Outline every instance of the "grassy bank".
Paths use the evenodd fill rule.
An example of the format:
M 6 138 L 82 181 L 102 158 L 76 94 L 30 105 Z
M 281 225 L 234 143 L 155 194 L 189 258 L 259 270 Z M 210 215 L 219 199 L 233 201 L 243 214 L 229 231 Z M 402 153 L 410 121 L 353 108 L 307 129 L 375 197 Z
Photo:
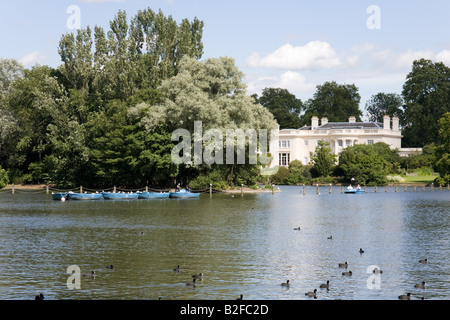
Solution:
M 427 175 L 421 176 L 417 175 L 419 176 L 401 176 L 403 180 L 402 183 L 417 184 L 428 184 L 433 182 L 437 177 L 436 175 Z

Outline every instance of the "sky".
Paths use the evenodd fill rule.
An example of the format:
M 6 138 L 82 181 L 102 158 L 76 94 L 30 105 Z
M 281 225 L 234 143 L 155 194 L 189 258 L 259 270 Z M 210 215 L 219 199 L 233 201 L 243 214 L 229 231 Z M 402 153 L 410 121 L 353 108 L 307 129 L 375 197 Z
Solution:
M 248 94 L 261 94 L 262 89 L 269 87 L 286 89 L 303 101 L 312 98 L 317 86 L 328 81 L 335 81 L 340 84 L 355 84 L 361 97 L 360 109 L 365 113 L 365 103 L 374 95 L 380 92 L 401 94 L 402 87 L 415 59 L 423 58 L 443 62 L 450 67 L 450 1 L 442 0 L 410 1 L 398 0 L 344 0 L 338 1 L 318 0 L 314 1 L 272 0 L 98 0 L 29 0 L 7 1 L 2 0 L 0 6 L 0 58 L 15 58 L 28 68 L 38 64 L 56 67 L 61 63 L 58 53 L 58 42 L 63 34 L 76 31 L 72 28 L 100 25 L 109 31 L 109 23 L 120 9 L 125 10 L 129 19 L 142 9 L 150 8 L 156 12 L 161 9 L 165 16 L 171 15 L 179 24 L 184 17 L 192 20 L 196 17 L 205 23 L 203 33 L 204 54 L 202 60 L 224 56 L 232 57 L 244 75 Z

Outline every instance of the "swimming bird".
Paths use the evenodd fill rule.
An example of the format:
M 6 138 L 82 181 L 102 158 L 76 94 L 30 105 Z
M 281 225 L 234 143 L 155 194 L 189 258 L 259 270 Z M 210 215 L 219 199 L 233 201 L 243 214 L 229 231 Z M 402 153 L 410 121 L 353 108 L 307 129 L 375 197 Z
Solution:
M 239 298 L 235 299 L 238 300 L 243 300 L 243 295 L 241 294 Z
M 192 275 L 192 278 L 199 280 L 202 280 L 203 278 L 203 273 L 198 273 L 200 274 L 196 274 Z
M 338 266 L 341 267 L 347 268 L 348 266 L 348 262 L 347 261 L 344 263 L 338 263 Z
M 427 259 L 423 259 L 419 260 L 419 263 L 423 263 L 424 264 L 428 263 L 428 259 L 426 258 Z
M 328 236 L 330 237 L 327 237 L 327 239 L 332 239 L 332 236 Z
M 114 269 L 113 265 L 109 265 L 105 267 L 108 269 Z
M 352 271 L 347 271 L 349 272 L 343 272 L 342 275 L 347 276 L 351 276 L 352 275 Z
M 180 271 L 180 265 L 176 265 L 178 266 L 172 270 L 175 271 L 177 272 Z
M 376 268 L 373 270 L 373 273 L 378 274 L 380 274 L 384 272 L 381 270 L 382 269 Z
M 401 295 L 397 297 L 401 300 L 410 300 L 410 297 L 411 293 L 407 293 L 406 295 Z
M 301 228 L 300 227 L 296 227 L 296 228 L 293 229 L 295 230 L 301 230 Z
M 426 283 L 424 280 L 423 282 L 418 284 L 414 285 L 415 288 L 425 289 L 425 285 Z
M 311 297 L 317 298 L 316 297 L 317 289 L 312 290 L 314 291 L 306 292 L 305 294 L 306 296 Z
M 196 283 L 196 279 L 192 279 L 194 280 L 192 282 L 188 282 L 187 281 L 186 286 L 194 286 L 195 288 Z
M 41 292 L 40 294 L 35 296 L 35 300 L 44 300 L 44 296 Z
M 140 235 L 144 235 L 144 232 L 142 231 L 138 231 L 136 232 L 135 233 L 135 234 Z
M 329 282 L 331 281 L 327 280 L 326 284 L 322 284 L 318 287 L 323 288 L 329 289 Z
M 285 283 L 281 283 L 281 286 L 285 287 L 289 287 L 290 286 L 289 281 L 288 279 Z
M 359 251 L 360 254 L 364 253 L 364 251 L 361 247 Z
M 96 272 L 94 271 L 89 272 L 91 273 L 84 273 L 83 275 L 84 277 L 93 278 L 96 276 Z

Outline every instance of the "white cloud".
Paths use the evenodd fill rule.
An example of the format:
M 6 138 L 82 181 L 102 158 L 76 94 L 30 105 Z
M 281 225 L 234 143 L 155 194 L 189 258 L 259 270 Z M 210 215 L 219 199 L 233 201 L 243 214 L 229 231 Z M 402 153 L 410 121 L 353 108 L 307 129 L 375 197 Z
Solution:
M 255 93 L 260 94 L 264 88 L 269 87 L 286 89 L 303 100 L 311 98 L 315 91 L 317 85 L 330 81 L 354 84 L 360 89 L 361 99 L 361 107 L 370 96 L 379 92 L 395 92 L 400 93 L 407 75 L 411 71 L 413 61 L 422 58 L 437 62 L 441 61 L 450 67 L 450 48 L 438 51 L 425 48 L 417 50 L 409 48 L 402 50 L 382 47 L 373 43 L 365 43 L 357 44 L 345 50 L 338 51 L 326 42 L 312 41 L 302 46 L 293 47 L 289 43 L 262 57 L 259 53 L 253 53 L 247 57 L 244 67 L 247 75 L 246 81 L 249 94 Z
M 32 66 L 36 64 L 44 65 L 47 60 L 48 60 L 48 56 L 45 54 L 39 51 L 34 51 L 30 53 L 19 59 L 19 62 L 23 64 L 26 67 Z
M 336 53 L 329 43 L 321 41 L 312 41 L 303 46 L 297 46 L 295 47 L 289 44 L 286 44 L 264 57 L 260 57 L 259 53 L 253 53 L 247 58 L 246 63 L 247 67 L 264 68 L 273 68 L 293 70 L 329 69 L 343 65 L 341 59 Z
M 306 77 L 297 72 L 291 71 L 287 71 L 280 75 L 274 76 L 261 76 L 254 79 L 249 79 L 247 82 L 247 92 L 250 94 L 255 93 L 260 94 L 263 89 L 268 87 L 275 88 L 281 88 L 286 89 L 290 92 L 304 93 L 311 94 L 313 93 L 316 86 L 315 84 L 309 83 L 307 82 Z
M 438 62 L 442 62 L 448 66 L 450 66 L 450 50 L 442 50 L 442 51 L 435 55 L 435 61 Z

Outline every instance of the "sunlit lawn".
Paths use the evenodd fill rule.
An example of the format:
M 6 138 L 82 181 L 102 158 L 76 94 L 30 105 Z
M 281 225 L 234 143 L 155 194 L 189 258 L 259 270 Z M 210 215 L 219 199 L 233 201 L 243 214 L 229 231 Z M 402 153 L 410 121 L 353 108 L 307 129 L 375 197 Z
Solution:
M 424 176 L 402 176 L 403 179 L 402 183 L 413 183 L 424 184 L 431 183 L 438 177 L 434 175 L 426 175 Z

